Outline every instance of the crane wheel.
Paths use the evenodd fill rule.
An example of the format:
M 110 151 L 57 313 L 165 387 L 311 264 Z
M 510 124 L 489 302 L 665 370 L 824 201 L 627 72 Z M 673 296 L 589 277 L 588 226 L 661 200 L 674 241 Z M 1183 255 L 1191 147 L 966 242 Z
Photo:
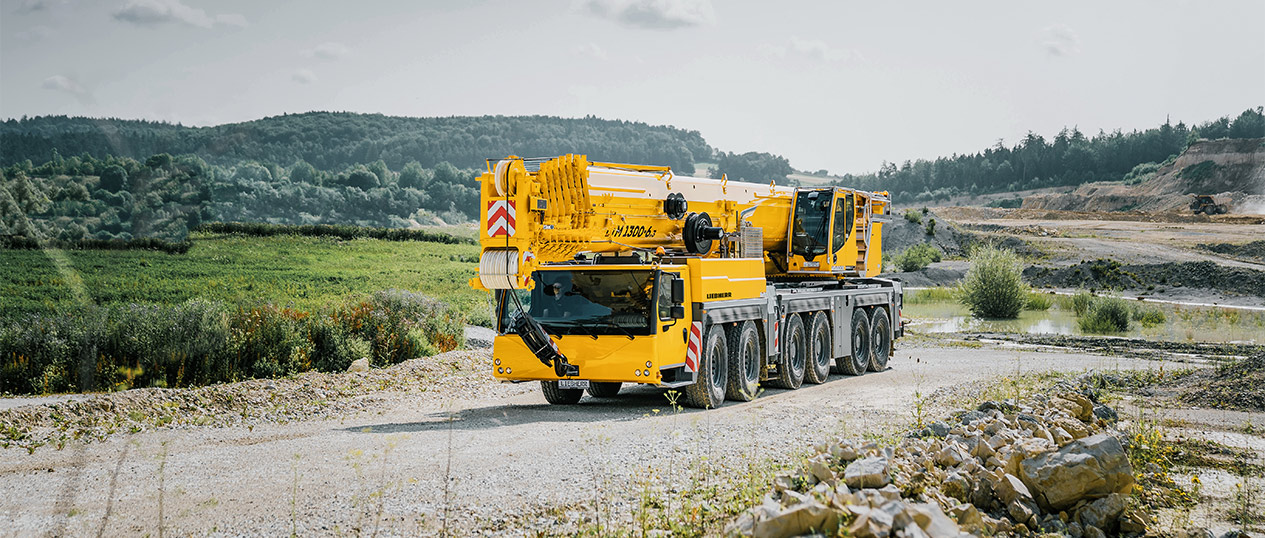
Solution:
M 589 395 L 595 398 L 612 398 L 618 395 L 622 384 L 621 382 L 591 382 L 588 391 Z
M 758 391 L 761 371 L 761 349 L 759 334 L 755 322 L 745 321 L 731 327 L 727 333 L 727 340 L 729 344 L 728 384 L 726 390 L 726 398 L 735 401 L 752 401 L 756 396 Z
M 871 327 L 871 351 L 868 366 L 869 371 L 876 372 L 885 370 L 891 351 L 890 320 L 885 308 L 878 307 L 873 310 L 870 323 Z
M 793 390 L 799 388 L 804 380 L 807 356 L 806 333 L 801 315 L 793 314 L 787 317 L 785 338 L 777 369 L 777 376 L 772 381 L 773 385 L 781 388 Z
M 728 379 L 727 370 L 729 355 L 725 332 L 719 324 L 714 324 L 707 330 L 700 353 L 696 382 L 686 387 L 684 394 L 685 406 L 699 408 L 716 408 L 724 401 Z
M 807 366 L 805 374 L 805 381 L 812 384 L 821 384 L 827 380 L 831 369 L 832 355 L 830 328 L 827 317 L 824 312 L 819 311 L 812 315 L 812 319 L 807 341 Z
M 865 310 L 858 308 L 853 311 L 851 327 L 851 352 L 849 357 L 840 357 L 836 359 L 836 366 L 842 373 L 854 376 L 863 374 L 867 370 L 870 360 L 871 345 L 870 343 L 871 333 L 869 320 Z
M 542 380 L 541 383 L 542 392 L 549 403 L 556 405 L 572 405 L 578 403 L 584 393 L 583 389 L 560 389 L 557 381 Z

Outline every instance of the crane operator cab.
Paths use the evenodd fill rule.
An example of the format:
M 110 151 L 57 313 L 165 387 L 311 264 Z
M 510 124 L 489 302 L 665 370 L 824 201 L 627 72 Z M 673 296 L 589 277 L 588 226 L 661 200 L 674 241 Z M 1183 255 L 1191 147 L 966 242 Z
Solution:
M 837 188 L 798 189 L 795 195 L 790 227 L 792 235 L 787 255 L 789 273 L 827 273 L 849 276 L 865 276 L 867 266 L 872 262 L 876 271 L 882 258 L 871 259 L 869 245 L 878 238 L 874 237 L 876 230 L 869 225 L 855 226 L 857 212 L 872 211 L 872 201 L 853 189 Z M 885 200 L 873 200 L 880 204 L 879 211 L 887 211 Z M 863 222 L 872 222 L 868 217 Z

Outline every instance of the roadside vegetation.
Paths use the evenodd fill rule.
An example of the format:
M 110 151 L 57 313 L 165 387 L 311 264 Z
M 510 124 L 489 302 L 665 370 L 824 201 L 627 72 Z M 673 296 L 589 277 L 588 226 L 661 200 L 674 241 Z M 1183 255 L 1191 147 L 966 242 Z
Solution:
M 1018 257 L 1013 251 L 992 245 L 985 244 L 974 248 L 969 257 L 970 267 L 960 285 L 960 299 L 975 317 L 1012 319 L 1017 317 L 1029 300 L 1029 287 L 1022 279 L 1022 268 Z
M 941 261 L 942 257 L 942 253 L 939 248 L 932 244 L 928 243 L 919 243 L 908 248 L 895 256 L 892 260 L 898 269 L 903 272 L 907 272 L 918 271 L 924 269 L 932 263 Z

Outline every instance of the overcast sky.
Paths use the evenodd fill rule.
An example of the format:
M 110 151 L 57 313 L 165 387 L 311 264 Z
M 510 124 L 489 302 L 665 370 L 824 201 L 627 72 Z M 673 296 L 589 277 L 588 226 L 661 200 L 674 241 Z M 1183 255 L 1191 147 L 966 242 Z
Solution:
M 312 110 L 341 110 L 411 116 L 536 114 L 633 120 L 699 130 L 713 146 L 730 151 L 766 151 L 783 154 L 796 168 L 840 173 L 876 170 L 881 162 L 977 151 L 1003 138 L 1009 145 L 1031 130 L 1050 138 L 1065 124 L 1086 131 L 1145 128 L 1171 118 L 1196 123 L 1264 104 L 1265 94 L 1265 1 L 905 2 L 667 0 L 413 1 L 1 0 L 0 5 L 0 117 L 57 114 L 156 119 L 207 126 Z

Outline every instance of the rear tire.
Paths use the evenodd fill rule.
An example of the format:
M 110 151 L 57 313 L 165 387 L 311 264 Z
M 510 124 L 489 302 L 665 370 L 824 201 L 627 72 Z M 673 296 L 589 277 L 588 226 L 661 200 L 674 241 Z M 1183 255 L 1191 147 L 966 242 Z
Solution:
M 549 403 L 555 405 L 572 405 L 578 403 L 584 393 L 583 389 L 560 389 L 557 381 L 550 381 L 546 380 L 541 382 L 541 386 L 542 392 Z
M 761 348 L 758 329 L 753 321 L 746 321 L 731 328 L 727 334 L 727 342 L 729 346 L 728 381 L 726 392 L 726 399 L 737 401 L 751 401 L 756 397 L 759 387 L 761 360 Z
M 725 333 L 721 325 L 713 325 L 707 330 L 700 353 L 696 382 L 686 387 L 684 393 L 686 406 L 705 409 L 718 407 L 724 400 L 728 381 L 727 370 L 729 356 Z
M 811 327 L 807 335 L 807 366 L 805 374 L 805 382 L 816 384 L 824 383 L 828 378 L 831 369 L 832 355 L 830 328 L 827 318 L 824 312 L 819 311 L 812 315 Z
M 871 328 L 871 354 L 868 366 L 869 371 L 878 372 L 885 370 L 891 350 L 890 321 L 885 308 L 877 307 L 872 311 Z
M 618 395 L 622 382 L 591 382 L 588 391 L 589 395 L 595 398 L 612 398 Z
M 838 368 L 845 374 L 854 376 L 863 374 L 867 370 L 870 360 L 869 356 L 870 350 L 870 326 L 868 317 L 863 309 L 857 308 L 853 310 L 851 329 L 851 351 L 850 356 L 837 358 L 836 363 Z
M 786 336 L 782 351 L 779 355 L 779 359 L 777 376 L 773 381 L 773 385 L 784 389 L 793 390 L 800 387 L 805 375 L 807 356 L 806 336 L 803 320 L 799 314 L 791 314 L 787 318 Z

